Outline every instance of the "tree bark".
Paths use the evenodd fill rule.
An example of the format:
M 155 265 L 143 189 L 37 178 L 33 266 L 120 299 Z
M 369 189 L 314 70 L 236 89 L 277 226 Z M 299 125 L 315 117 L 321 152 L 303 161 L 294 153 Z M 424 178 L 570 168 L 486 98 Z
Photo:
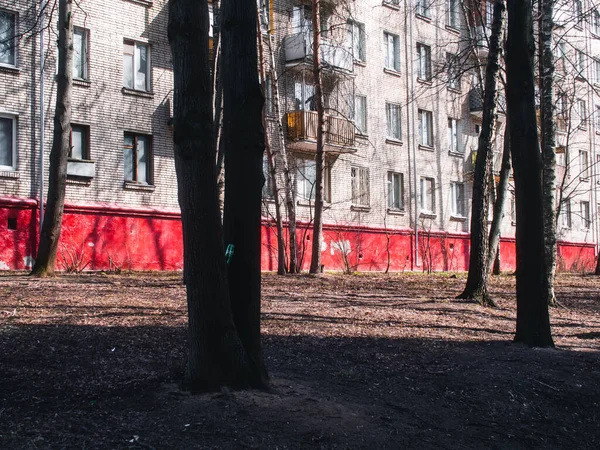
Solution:
M 541 149 L 543 165 L 542 179 L 543 185 L 544 230 L 545 250 L 545 260 L 549 306 L 557 306 L 554 288 L 554 281 L 556 269 L 556 253 L 557 249 L 556 228 L 556 178 L 555 127 L 553 95 L 554 73 L 555 69 L 553 52 L 552 48 L 553 10 L 554 0 L 540 0 L 539 28 L 539 73 L 540 103 Z
M 283 171 L 286 207 L 288 222 L 289 252 L 289 265 L 288 269 L 289 273 L 297 273 L 301 271 L 301 266 L 298 261 L 297 227 L 296 223 L 295 192 L 292 178 L 290 174 L 286 146 L 286 142 L 281 117 L 280 98 L 276 64 L 271 34 L 269 34 L 268 45 L 269 58 L 272 76 L 271 78 L 273 99 L 273 107 L 277 123 L 278 146 L 272 149 L 275 163 L 279 160 Z
M 209 69 L 208 26 L 208 5 L 206 0 L 170 0 L 168 34 L 172 53 L 174 77 L 174 155 L 178 186 L 178 196 L 182 219 L 184 254 L 184 282 L 186 286 L 188 311 L 188 358 L 186 372 L 186 386 L 193 391 L 216 390 L 222 385 L 241 387 L 250 384 L 250 363 L 235 328 L 230 302 L 217 189 L 214 133 L 212 109 L 212 88 Z
M 256 37 L 257 23 L 256 2 L 252 0 L 222 0 L 222 46 L 223 80 L 223 137 L 225 148 L 225 197 L 224 222 L 225 244 L 232 247 L 234 252 L 229 265 L 229 284 L 231 305 L 235 324 L 242 342 L 250 361 L 250 384 L 254 387 L 265 387 L 269 382 L 263 358 L 260 329 L 261 299 L 261 220 L 262 188 L 264 183 L 263 160 L 265 141 L 262 113 L 264 102 L 257 71 L 258 63 Z
M 550 347 L 554 346 L 551 334 L 548 310 L 546 278 L 543 228 L 544 224 L 542 184 L 542 166 L 536 120 L 533 65 L 534 50 L 532 7 L 531 0 L 508 0 L 508 31 L 506 61 L 507 81 L 507 100 L 508 104 L 512 162 L 514 170 L 516 201 L 516 255 L 517 263 L 516 274 L 517 320 L 515 341 L 537 347 Z
M 56 77 L 57 85 L 57 94 L 54 119 L 53 141 L 50 155 L 50 159 L 47 202 L 36 259 L 31 275 L 41 277 L 53 277 L 55 273 L 56 260 L 64 210 L 67 174 L 68 158 L 70 150 L 71 124 L 71 102 L 73 79 L 73 33 L 72 0 L 59 0 L 58 27 L 59 34 L 58 45 L 58 72 Z
M 508 122 L 505 129 L 504 138 L 502 160 L 500 172 L 500 178 L 496 190 L 496 198 L 494 203 L 492 224 L 490 229 L 489 238 L 489 243 L 488 268 L 494 266 L 494 274 L 498 274 L 500 271 L 499 263 L 496 273 L 495 262 L 498 260 L 502 221 L 504 217 L 504 209 L 511 166 L 510 157 L 510 136 Z
M 262 115 L 263 127 L 265 130 L 265 150 L 267 158 L 268 168 L 272 186 L 272 192 L 275 210 L 275 215 L 277 234 L 277 252 L 278 256 L 277 267 L 277 271 L 278 275 L 286 275 L 285 242 L 280 195 L 279 182 L 277 175 L 276 164 L 272 150 L 271 133 L 268 132 L 267 111 L 266 104 L 263 105 Z M 262 88 L 263 97 L 265 97 L 267 80 L 265 71 L 264 48 L 262 29 L 258 17 L 260 17 L 260 12 L 257 8 L 257 40 L 259 52 L 259 61 L 260 81 Z
M 479 138 L 473 185 L 473 194 L 472 203 L 469 271 L 465 289 L 457 298 L 474 300 L 485 306 L 496 306 L 488 293 L 487 284 L 489 272 L 488 257 L 488 231 L 487 226 L 489 203 L 490 176 L 493 162 L 492 138 L 496 111 L 497 91 L 497 82 L 501 49 L 500 45 L 505 8 L 504 0 L 497 0 L 494 4 L 492 27 L 489 43 L 489 52 L 486 69 L 482 126 Z
M 321 272 L 321 251 L 323 239 L 322 232 L 322 218 L 324 198 L 324 177 L 323 175 L 325 163 L 324 150 L 324 110 L 322 86 L 320 49 L 321 43 L 321 21 L 320 10 L 321 0 L 312 0 L 313 56 L 313 74 L 315 85 L 315 96 L 317 112 L 317 138 L 315 162 L 316 179 L 315 184 L 315 206 L 313 228 L 313 234 L 312 251 L 310 269 L 310 273 L 315 274 Z

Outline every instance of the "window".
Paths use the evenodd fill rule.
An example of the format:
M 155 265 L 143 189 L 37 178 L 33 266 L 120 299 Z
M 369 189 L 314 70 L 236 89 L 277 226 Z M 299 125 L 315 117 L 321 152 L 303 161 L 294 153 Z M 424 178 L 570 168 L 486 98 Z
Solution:
M 273 81 L 272 74 L 267 73 L 265 77 L 265 112 L 270 115 L 274 113 L 273 92 Z
M 458 29 L 459 25 L 459 0 L 447 0 L 447 13 L 446 22 L 447 26 Z
M 559 214 L 561 227 L 566 228 L 571 228 L 571 206 L 570 199 L 569 199 L 564 200 L 564 201 Z
M 596 131 L 596 132 L 600 133 L 600 105 L 596 105 L 595 125 Z
M 124 70 L 124 87 L 142 91 L 150 92 L 151 88 L 150 77 L 150 47 L 146 44 L 130 41 L 124 41 L 124 48 L 123 58 Z
M 434 208 L 434 178 L 420 178 L 420 187 L 421 199 L 420 208 L 422 213 L 433 214 Z
M 16 15 L 9 12 L 0 10 L 0 65 L 16 66 L 16 41 L 15 37 L 16 29 Z
M 575 19 L 578 21 L 580 21 L 583 13 L 583 9 L 582 0 L 574 0 L 574 7 Z
M 579 126 L 583 128 L 585 128 L 587 123 L 586 124 L 587 118 L 587 113 L 585 100 L 581 99 L 577 99 L 577 110 L 579 117 Z
M 565 42 L 561 40 L 558 44 L 558 59 L 559 65 L 563 73 L 567 72 L 566 71 L 567 54 L 566 51 L 566 44 Z
M 432 113 L 428 111 L 422 110 L 418 110 L 419 126 L 419 144 L 429 147 L 433 147 L 433 132 Z
M 387 133 L 387 137 L 393 139 L 397 140 L 401 140 L 401 110 L 400 105 L 388 103 L 386 103 L 386 115 Z
M 263 198 L 270 199 L 274 198 L 274 192 L 271 174 L 268 159 L 265 153 L 263 160 L 263 175 L 265 179 L 263 186 L 262 195 L 263 193 Z
M 461 143 L 460 135 L 459 122 L 457 119 L 449 118 L 448 121 L 448 144 L 449 152 L 454 153 L 462 153 L 463 149 Z
M 396 6 L 399 6 L 400 2 L 400 0 L 384 0 L 383 3 L 384 4 Z
M 447 52 L 446 56 L 447 68 L 447 73 L 448 79 L 447 86 L 449 89 L 460 90 L 460 71 L 457 64 L 458 56 Z
M 598 10 L 594 10 L 592 14 L 592 32 L 598 36 L 600 36 L 600 13 Z
M 588 229 L 591 227 L 590 212 L 590 206 L 589 201 L 581 201 L 580 204 L 580 213 L 582 221 L 582 224 L 583 228 Z
M 69 158 L 73 159 L 84 160 L 90 160 L 89 143 L 89 127 L 80 125 L 73 124 L 70 139 L 70 147 Z
M 125 181 L 134 182 L 142 184 L 152 184 L 151 157 L 151 140 L 150 136 L 126 133 L 124 139 L 124 175 Z
M 600 84 L 600 60 L 596 59 L 594 59 L 593 77 L 593 81 L 596 83 Z
M 416 0 L 416 14 L 417 14 L 424 17 L 430 18 L 431 16 L 429 0 Z
M 362 134 L 366 134 L 367 130 L 367 100 L 365 96 L 360 95 L 356 95 L 354 105 L 354 115 L 355 125 L 358 133 Z
M 387 176 L 388 196 L 388 209 L 397 210 L 404 210 L 404 191 L 403 174 L 399 173 L 388 172 Z
M 369 207 L 369 169 L 362 167 L 351 167 L 351 192 L 352 198 L 351 200 L 353 205 Z
M 353 21 L 348 21 L 348 46 L 352 55 L 354 60 L 361 61 L 366 61 L 365 28 L 364 24 Z
M 1 114 L 0 117 L 0 170 L 14 170 L 16 167 L 16 136 L 17 132 L 16 125 L 17 119 L 13 116 Z
M 579 153 L 580 176 L 580 179 L 587 180 L 589 177 L 589 165 L 588 152 L 584 150 L 580 150 Z
M 87 54 L 88 50 L 88 32 L 84 29 L 75 27 L 73 31 L 73 79 L 86 80 L 88 79 L 88 58 Z
M 489 30 L 490 30 L 492 25 L 493 19 L 493 2 L 489 0 L 485 1 L 485 27 Z
M 431 60 L 431 48 L 426 45 L 417 43 L 417 55 L 418 79 L 430 81 L 432 77 Z
M 585 59 L 584 54 L 581 50 L 576 50 L 575 57 L 575 67 L 577 74 L 577 76 L 584 78 L 585 78 Z
M 384 32 L 384 62 L 385 68 L 396 71 L 400 71 L 400 53 L 399 36 Z
M 316 111 L 316 105 L 315 90 L 314 85 L 303 83 L 305 82 L 295 82 L 295 110 L 299 110 Z
M 460 182 L 451 182 L 450 186 L 451 188 L 451 214 L 456 217 L 465 217 L 464 204 L 464 184 Z
M 316 163 L 314 159 L 296 159 L 296 190 L 298 198 L 305 200 L 314 200 L 316 193 Z M 326 166 L 324 169 L 323 177 L 324 193 L 324 202 L 330 202 L 330 169 Z

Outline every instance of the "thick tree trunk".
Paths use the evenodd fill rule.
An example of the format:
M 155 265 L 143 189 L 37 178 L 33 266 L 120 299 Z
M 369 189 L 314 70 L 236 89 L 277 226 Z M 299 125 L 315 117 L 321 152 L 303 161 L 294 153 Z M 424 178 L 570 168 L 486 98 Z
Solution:
M 170 0 L 168 34 L 172 53 L 174 76 L 174 154 L 178 185 L 178 195 L 182 218 L 184 253 L 184 281 L 186 285 L 188 312 L 188 359 L 186 373 L 186 385 L 193 391 L 216 390 L 222 385 L 245 386 L 250 383 L 250 364 L 235 328 L 230 303 L 217 190 L 214 131 L 211 100 L 212 90 L 209 70 L 208 27 L 208 5 L 206 0 Z
M 488 229 L 487 224 L 489 204 L 490 175 L 493 163 L 493 157 L 492 140 L 496 109 L 497 91 L 497 81 L 499 69 L 500 46 L 505 7 L 504 0 L 497 0 L 494 4 L 492 27 L 489 43 L 489 52 L 486 69 L 482 126 L 479 138 L 474 177 L 471 220 L 471 240 L 469 270 L 465 289 L 457 298 L 472 299 L 485 306 L 496 306 L 488 293 L 487 286 L 489 272 L 488 257 Z
M 261 220 L 262 188 L 264 183 L 263 160 L 265 141 L 262 114 L 264 103 L 257 72 L 258 62 L 256 39 L 257 22 L 256 1 L 222 0 L 222 47 L 223 81 L 223 138 L 225 146 L 225 201 L 224 220 L 225 244 L 234 251 L 229 264 L 229 284 L 231 304 L 235 324 L 251 364 L 250 382 L 253 387 L 265 387 L 269 382 L 263 358 L 260 328 L 261 300 Z
M 532 7 L 531 0 L 508 0 L 508 31 L 506 61 L 507 79 L 507 100 L 510 117 L 508 122 L 510 127 L 511 151 L 514 173 L 516 200 L 516 255 L 517 263 L 516 274 L 517 320 L 515 342 L 521 342 L 531 346 L 546 347 L 553 346 L 548 311 L 543 227 L 544 225 L 542 183 L 542 167 L 536 120 L 533 66 L 534 49 Z
M 278 146 L 272 148 L 275 164 L 279 161 L 283 170 L 286 208 L 288 219 L 289 255 L 289 265 L 288 269 L 289 273 L 297 273 L 301 271 L 301 266 L 298 262 L 298 253 L 295 198 L 295 193 L 293 181 L 290 173 L 286 147 L 286 141 L 281 118 L 280 97 L 277 73 L 277 68 L 273 49 L 272 36 L 269 34 L 268 45 L 269 58 L 271 69 L 271 74 L 273 110 L 276 117 L 277 125 Z
M 286 275 L 285 242 L 282 215 L 279 182 L 277 175 L 276 164 L 273 154 L 272 147 L 271 134 L 268 129 L 267 114 L 267 109 L 265 104 L 262 111 L 263 128 L 265 129 L 265 150 L 267 159 L 270 181 L 271 179 L 272 192 L 275 210 L 275 215 L 277 234 L 277 252 L 278 256 L 277 271 L 278 275 Z M 259 52 L 259 69 L 261 77 L 260 81 L 262 88 L 263 98 L 267 89 L 266 84 L 267 82 L 265 70 L 264 49 L 264 40 L 260 23 L 260 12 L 257 8 L 257 40 Z
M 542 179 L 543 187 L 544 229 L 546 274 L 548 293 L 548 302 L 551 307 L 557 305 L 554 289 L 554 281 L 556 269 L 556 255 L 557 247 L 555 214 L 556 196 L 556 165 L 555 142 L 555 126 L 553 96 L 554 73 L 555 69 L 554 63 L 552 35 L 553 23 L 552 17 L 554 0 L 540 0 L 539 27 L 539 72 L 540 80 L 539 84 L 541 100 L 540 104 L 541 130 L 541 149 L 543 165 Z
M 59 33 L 58 46 L 58 72 L 56 77 L 57 85 L 57 94 L 54 119 L 53 142 L 50 155 L 50 160 L 47 202 L 36 259 L 31 275 L 41 277 L 51 277 L 55 275 L 55 268 L 65 200 L 68 158 L 70 150 L 71 122 L 71 100 L 73 73 L 73 33 L 72 0 L 59 0 L 58 29 Z
M 324 108 L 322 86 L 320 47 L 321 45 L 321 27 L 320 4 L 321 0 L 312 0 L 313 55 L 313 74 L 315 85 L 315 96 L 317 112 L 317 144 L 315 160 L 316 179 L 315 184 L 315 204 L 313 228 L 313 234 L 312 251 L 310 269 L 310 273 L 315 274 L 321 272 L 321 251 L 323 239 L 322 232 L 324 193 L 324 168 L 325 164 L 324 149 Z
M 499 248 L 500 242 L 502 221 L 504 217 L 504 209 L 511 166 L 510 159 L 510 137 L 508 123 L 505 128 L 502 160 L 500 172 L 500 178 L 496 190 L 496 196 L 494 204 L 492 224 L 490 229 L 489 240 L 488 268 L 494 266 L 493 274 L 499 274 L 500 270 L 499 265 Z M 498 261 L 497 272 L 495 265 L 496 261 Z

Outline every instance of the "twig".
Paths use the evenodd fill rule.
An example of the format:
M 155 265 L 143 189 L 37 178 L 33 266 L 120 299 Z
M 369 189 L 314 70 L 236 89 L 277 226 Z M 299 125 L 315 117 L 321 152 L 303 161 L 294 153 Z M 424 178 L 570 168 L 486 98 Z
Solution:
M 533 379 L 533 380 L 541 385 L 551 389 L 557 392 L 561 392 L 560 391 L 559 389 L 547 384 L 535 379 Z

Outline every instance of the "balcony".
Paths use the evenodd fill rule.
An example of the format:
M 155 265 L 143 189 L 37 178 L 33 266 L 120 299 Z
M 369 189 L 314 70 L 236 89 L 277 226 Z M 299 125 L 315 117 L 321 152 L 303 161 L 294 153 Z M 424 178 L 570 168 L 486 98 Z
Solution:
M 473 88 L 469 93 L 469 110 L 472 117 L 479 120 L 482 120 L 483 112 L 483 105 L 484 101 L 483 96 L 484 94 L 482 89 L 477 88 Z M 497 99 L 496 112 L 499 116 L 500 121 L 505 114 L 506 108 L 506 97 L 502 94 L 498 94 Z
M 316 111 L 293 111 L 287 113 L 287 135 L 290 142 L 290 148 L 301 151 L 316 152 L 316 144 L 318 123 Z M 343 118 L 327 115 L 325 115 L 324 151 L 332 154 L 351 153 L 356 152 L 355 143 L 355 128 L 354 123 Z
M 286 65 L 293 66 L 311 62 L 313 53 L 313 41 L 312 36 L 308 31 L 287 36 L 284 39 L 284 49 Z M 349 72 L 353 72 L 353 57 L 351 53 L 348 49 L 326 38 L 322 38 L 320 47 L 322 64 L 326 67 Z
M 475 28 L 474 45 L 477 49 L 479 56 L 484 57 L 488 56 L 489 50 L 489 39 L 491 31 L 487 26 L 480 25 Z

